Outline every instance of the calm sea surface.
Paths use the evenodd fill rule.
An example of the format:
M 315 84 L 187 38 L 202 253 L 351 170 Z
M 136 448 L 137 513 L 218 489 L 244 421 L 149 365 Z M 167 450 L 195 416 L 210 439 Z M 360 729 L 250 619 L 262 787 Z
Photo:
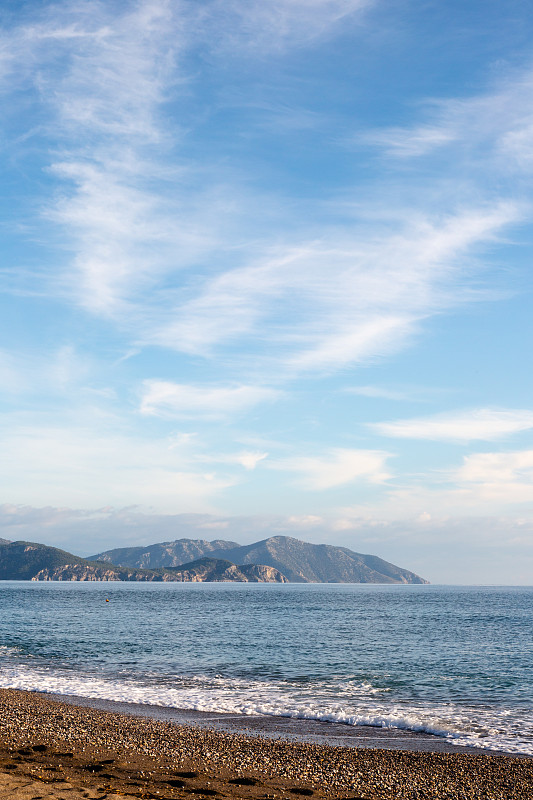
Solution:
M 338 585 L 57 583 L 0 582 L 0 686 L 204 711 L 285 716 L 424 731 L 453 739 L 454 743 L 533 755 L 533 588 Z

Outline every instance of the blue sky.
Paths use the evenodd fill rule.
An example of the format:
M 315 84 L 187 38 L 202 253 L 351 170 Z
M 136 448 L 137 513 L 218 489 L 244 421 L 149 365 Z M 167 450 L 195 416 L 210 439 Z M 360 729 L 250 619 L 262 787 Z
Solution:
M 104 548 L 187 537 L 249 542 L 279 533 L 378 554 L 435 582 L 533 584 L 533 430 L 531 224 L 533 177 L 533 16 L 528 3 L 353 0 L 236 0 L 48 3 L 4 2 L 1 17 L 1 338 L 0 347 L 1 458 L 0 537 L 43 541 L 86 555 Z

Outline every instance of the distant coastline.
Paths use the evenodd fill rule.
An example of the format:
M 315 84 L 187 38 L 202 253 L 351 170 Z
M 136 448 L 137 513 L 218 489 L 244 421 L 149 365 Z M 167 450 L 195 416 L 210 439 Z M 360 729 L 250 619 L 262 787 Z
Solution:
M 41 543 L 20 541 L 0 543 L 0 580 L 66 581 L 200 582 L 230 582 L 305 583 L 344 583 L 427 584 L 427 581 L 414 573 L 375 556 L 357 553 L 348 549 L 324 544 L 313 544 L 283 536 L 276 536 L 250 545 L 240 546 L 234 542 L 181 539 L 142 547 L 116 549 L 96 554 L 87 559 Z

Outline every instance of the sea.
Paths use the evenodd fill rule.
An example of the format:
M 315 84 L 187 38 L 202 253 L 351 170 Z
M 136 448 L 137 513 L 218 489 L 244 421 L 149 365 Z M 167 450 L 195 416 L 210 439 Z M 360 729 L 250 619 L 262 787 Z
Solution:
M 178 583 L 100 583 L 4 581 L 0 583 L 0 686 L 82 698 L 238 716 L 320 721 L 364 728 L 423 732 L 464 747 L 533 755 L 533 588 L 521 587 L 462 587 L 417 585 Z

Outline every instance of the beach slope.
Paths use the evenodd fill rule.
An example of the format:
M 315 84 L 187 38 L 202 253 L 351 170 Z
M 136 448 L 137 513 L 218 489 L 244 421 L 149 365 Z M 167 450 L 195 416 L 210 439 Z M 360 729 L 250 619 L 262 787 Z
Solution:
M 500 755 L 414 752 L 350 748 L 291 742 L 228 733 L 66 704 L 35 694 L 12 690 L 0 690 L 0 798 L 76 800 L 80 797 L 95 798 L 133 797 L 138 798 L 257 798 L 279 800 L 301 797 L 378 800 L 435 798 L 439 800 L 529 800 L 533 795 L 533 758 Z

